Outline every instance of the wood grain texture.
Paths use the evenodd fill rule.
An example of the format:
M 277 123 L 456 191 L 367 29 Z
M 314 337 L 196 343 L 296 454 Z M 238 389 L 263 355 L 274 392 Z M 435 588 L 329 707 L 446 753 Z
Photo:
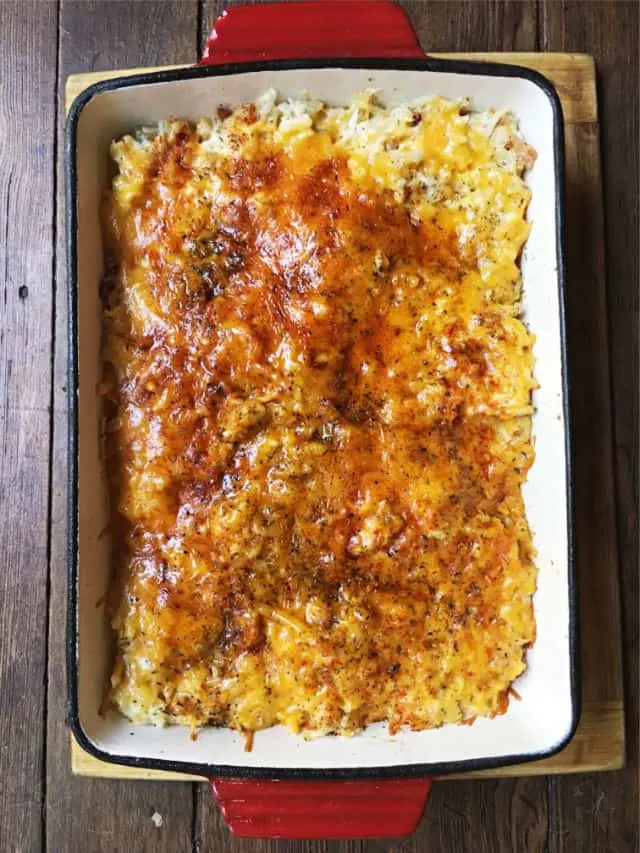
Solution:
M 47 850 L 56 853 L 142 852 L 186 853 L 192 849 L 193 788 L 192 784 L 126 783 L 103 780 L 80 780 L 71 774 L 68 733 L 64 724 L 66 709 L 65 634 L 64 615 L 66 603 L 66 483 L 65 478 L 67 437 L 66 424 L 66 332 L 67 310 L 64 241 L 64 210 L 60 204 L 57 219 L 58 236 L 54 392 L 53 468 L 56 473 L 52 498 L 50 629 L 49 641 L 46 830 Z M 58 148 L 58 188 L 63 186 L 62 157 L 62 134 L 64 118 L 64 83 L 71 72 L 176 61 L 189 62 L 196 58 L 197 36 L 197 2 L 188 0 L 172 2 L 91 2 L 62 0 L 60 10 Z
M 609 449 L 593 423 L 588 426 L 585 420 L 602 415 L 598 406 L 593 406 L 593 397 L 608 390 L 608 378 L 580 341 L 604 338 L 608 330 L 611 349 L 615 479 L 617 483 L 617 521 L 622 587 L 628 749 L 626 769 L 614 774 L 578 777 L 550 782 L 550 807 L 556 830 L 550 839 L 550 853 L 587 850 L 596 853 L 625 853 L 638 847 L 638 521 L 637 513 L 638 287 L 638 3 L 625 1 L 609 3 L 544 3 L 541 19 L 542 46 L 548 50 L 588 49 L 595 54 L 598 68 L 602 134 L 604 203 L 607 246 L 606 258 L 593 249 L 593 222 L 585 205 L 593 201 L 575 187 L 573 200 L 575 240 L 572 263 L 583 287 L 573 294 L 569 310 L 579 312 L 572 329 L 580 363 L 576 370 L 594 371 L 595 384 L 583 384 L 584 398 L 576 401 L 582 412 L 584 430 L 579 436 L 583 455 L 595 456 Z M 591 479 L 582 483 L 591 493 L 582 500 L 595 528 L 583 546 L 601 549 L 599 530 L 606 523 L 602 513 L 586 506 L 604 485 L 608 514 L 614 511 L 611 484 L 602 482 L 603 466 L 597 462 L 591 466 Z M 611 662 L 593 645 L 588 666 L 606 680 Z M 576 136 L 572 144 L 582 153 L 599 145 L 588 135 Z M 581 157 L 583 179 L 588 182 L 588 156 Z M 595 596 L 607 593 L 594 585 L 589 592 Z M 598 631 L 594 618 L 585 629 Z M 581 308 L 587 290 L 589 309 Z
M 421 0 L 405 0 L 401 5 L 405 8 L 414 26 L 422 47 L 427 53 L 452 50 L 470 52 L 493 51 L 531 51 L 537 49 L 537 34 L 538 2 L 513 2 L 509 0 L 487 0 L 471 3 L 466 0 L 455 0 L 451 2 L 425 2 Z
M 607 351 L 607 328 L 601 181 L 600 176 L 598 127 L 592 123 L 568 127 L 565 141 L 567 154 L 576 166 L 567 180 L 566 242 L 567 248 L 567 321 L 574 472 L 576 527 L 576 546 L 580 587 L 583 679 L 583 697 L 585 701 L 604 695 L 622 699 L 622 676 L 619 587 L 609 582 L 608 572 L 599 571 L 600 566 L 609 566 L 615 573 L 618 561 L 615 527 L 614 486 L 612 472 L 612 438 L 609 405 L 609 363 L 602 353 Z M 600 643 L 599 636 L 605 618 L 613 634 L 611 643 Z
M 2 84 L 0 88 L 0 554 L 3 560 L 0 569 L 0 849 L 5 853 L 41 850 L 42 833 L 41 813 L 45 707 L 47 572 L 50 416 L 53 206 L 53 160 L 54 118 L 50 107 L 56 84 L 55 52 L 56 6 L 27 2 L 0 2 L 0 43 L 2 47 Z M 29 198 L 37 201 L 37 208 L 24 203 Z

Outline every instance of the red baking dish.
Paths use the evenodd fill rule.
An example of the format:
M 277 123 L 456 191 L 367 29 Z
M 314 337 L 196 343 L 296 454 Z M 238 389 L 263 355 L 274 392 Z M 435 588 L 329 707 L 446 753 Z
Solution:
M 81 746 L 102 761 L 207 775 L 232 832 L 250 837 L 339 838 L 405 835 L 416 829 L 434 775 L 497 766 L 545 757 L 561 749 L 574 734 L 579 714 L 576 602 L 573 562 L 571 478 L 564 320 L 563 207 L 563 123 L 558 97 L 546 78 L 525 68 L 489 63 L 425 58 L 403 9 L 386 0 L 325 1 L 235 7 L 225 12 L 213 28 L 200 67 L 136 75 L 94 84 L 74 101 L 67 124 L 66 146 L 70 309 L 70 487 L 68 655 L 70 725 Z M 358 90 L 375 86 L 389 100 L 407 100 L 421 95 L 470 96 L 478 108 L 506 106 L 516 113 L 524 136 L 539 152 L 530 180 L 532 232 L 523 257 L 524 315 L 536 338 L 536 371 L 541 387 L 534 397 L 536 458 L 524 498 L 538 553 L 539 581 L 534 603 L 538 640 L 528 656 L 528 670 L 516 685 L 522 701 L 512 703 L 504 716 L 467 726 L 389 735 L 384 726 L 374 726 L 354 738 L 322 738 L 307 742 L 276 728 L 260 733 L 259 746 L 247 754 L 241 736 L 227 729 L 204 730 L 194 743 L 184 729 L 135 726 L 117 715 L 100 716 L 99 709 L 110 662 L 109 626 L 96 615 L 95 603 L 105 593 L 110 577 L 110 542 L 104 535 L 108 506 L 98 444 L 99 404 L 95 390 L 100 378 L 100 282 L 103 258 L 98 211 L 100 194 L 108 180 L 108 144 L 114 137 L 175 114 L 192 119 L 219 103 L 240 103 L 255 97 L 271 85 L 290 97 L 306 89 L 317 98 L 345 103 Z

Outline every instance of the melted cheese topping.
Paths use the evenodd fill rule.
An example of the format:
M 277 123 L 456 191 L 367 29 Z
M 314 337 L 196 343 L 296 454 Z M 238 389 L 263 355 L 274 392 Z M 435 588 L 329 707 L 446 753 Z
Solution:
M 105 285 L 105 381 L 108 467 L 114 503 L 113 528 L 118 574 L 111 603 L 118 647 L 110 703 L 135 722 L 227 725 L 247 732 L 282 723 L 297 733 L 353 733 L 375 720 L 420 729 L 504 712 L 509 686 L 525 667 L 524 656 L 535 635 L 532 602 L 536 574 L 520 488 L 533 458 L 529 435 L 533 378 L 532 338 L 519 318 L 519 256 L 527 236 L 525 171 L 534 155 L 518 136 L 512 117 L 440 98 L 385 109 L 370 91 L 342 109 L 307 100 L 282 103 L 269 91 L 254 104 L 218 113 L 194 127 L 175 120 L 114 143 L 111 151 L 119 169 L 104 211 L 110 265 Z

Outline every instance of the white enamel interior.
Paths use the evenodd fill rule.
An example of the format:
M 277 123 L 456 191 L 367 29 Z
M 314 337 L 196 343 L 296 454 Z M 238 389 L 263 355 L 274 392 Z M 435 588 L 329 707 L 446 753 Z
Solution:
M 79 387 L 79 566 L 78 612 L 79 626 L 79 716 L 86 737 L 106 754 L 216 765 L 281 768 L 357 768 L 439 763 L 549 753 L 568 737 L 572 721 L 570 675 L 567 493 L 556 238 L 556 199 L 552 106 L 545 92 L 534 83 L 523 78 L 417 71 L 326 69 L 256 72 L 141 85 L 96 94 L 79 116 L 77 143 Z M 114 137 L 170 116 L 194 119 L 213 110 L 220 103 L 234 104 L 254 98 L 270 85 L 286 96 L 298 96 L 303 90 L 332 103 L 347 103 L 355 92 L 374 85 L 388 103 L 432 94 L 452 97 L 471 96 L 475 108 L 509 107 L 517 114 L 523 137 L 537 149 L 538 159 L 528 178 L 533 195 L 529 213 L 533 226 L 523 259 L 526 322 L 535 334 L 536 375 L 541 387 L 536 393 L 534 426 L 536 458 L 526 486 L 526 508 L 538 552 L 539 579 L 535 602 L 537 641 L 528 656 L 528 669 L 516 686 L 523 701 L 511 701 L 507 714 L 491 720 L 483 719 L 470 726 L 447 726 L 437 730 L 389 735 L 383 725 L 374 725 L 355 738 L 325 737 L 308 742 L 279 728 L 257 733 L 252 753 L 243 751 L 243 737 L 227 729 L 204 730 L 194 742 L 185 728 L 136 727 L 116 714 L 103 719 L 98 713 L 112 655 L 112 637 L 96 604 L 106 590 L 110 575 L 110 540 L 100 535 L 107 523 L 107 504 L 98 443 L 99 410 L 96 388 L 101 372 L 99 351 L 101 314 L 98 290 L 103 265 L 98 211 L 101 193 L 108 178 L 108 144 Z

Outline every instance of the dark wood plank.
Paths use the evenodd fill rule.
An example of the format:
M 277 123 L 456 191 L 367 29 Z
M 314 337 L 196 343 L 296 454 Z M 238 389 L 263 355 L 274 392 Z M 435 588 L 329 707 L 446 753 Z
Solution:
M 500 851 L 516 851 L 524 853 L 542 853 L 546 850 L 548 818 L 547 813 L 546 787 L 543 780 L 525 778 L 507 782 L 503 780 L 479 783 L 440 782 L 434 785 L 432 797 L 427 807 L 422 831 L 416 835 L 413 845 L 415 853 L 422 851 L 448 851 L 476 853 L 496 853 Z
M 538 3 L 534 1 L 518 2 L 506 0 L 458 0 L 443 2 L 439 0 L 405 0 L 401 4 L 407 11 L 425 52 L 450 51 L 525 51 L 536 50 Z
M 0 47 L 2 58 L 2 83 L 0 87 L 0 443 L 0 675 L 0 849 L 8 851 L 39 851 L 42 839 L 41 809 L 45 711 L 47 550 L 50 432 L 50 394 L 52 349 L 53 163 L 54 120 L 50 106 L 55 90 L 56 5 L 31 2 L 0 3 Z M 24 203 L 27 197 L 35 202 L 32 207 Z
M 198 793 L 197 830 L 200 853 L 218 853 L 253 850 L 295 853 L 320 849 L 329 853 L 399 849 L 405 853 L 424 850 L 487 853 L 516 850 L 541 851 L 545 849 L 547 831 L 546 780 L 540 779 L 439 783 L 435 786 L 425 817 L 416 835 L 395 845 L 382 841 L 335 842 L 319 844 L 311 842 L 251 842 L 233 838 L 226 829 L 209 792 L 204 788 Z M 537 4 L 529 2 L 425 2 L 421 0 L 411 0 L 403 3 L 415 27 L 423 47 L 428 51 L 532 50 L 536 48 Z M 219 0 L 205 0 L 201 30 L 204 39 L 224 4 Z M 511 819 L 504 821 L 505 812 Z
M 609 459 L 608 386 L 607 366 L 596 362 L 599 345 L 607 333 L 607 316 L 612 363 L 615 468 L 624 636 L 628 767 L 616 773 L 553 779 L 550 784 L 550 810 L 555 819 L 549 851 L 629 851 L 636 849 L 638 833 L 638 590 L 637 448 L 638 174 L 637 150 L 638 128 L 638 4 L 634 2 L 562 3 L 546 2 L 541 9 L 542 45 L 546 50 L 585 50 L 595 55 L 599 77 L 600 119 L 603 166 L 606 238 L 606 293 L 605 288 L 605 257 L 592 250 L 596 232 L 601 226 L 594 218 L 596 199 L 574 186 L 569 202 L 573 220 L 571 267 L 574 286 L 569 307 L 574 341 L 582 341 L 574 375 L 580 384 L 574 395 L 580 426 L 577 451 L 592 464 L 577 467 L 579 499 L 594 531 L 585 534 L 584 548 L 602 554 L 603 527 L 614 508 L 610 475 L 602 479 Z M 601 660 L 593 643 L 593 654 L 584 665 L 604 679 L 614 662 Z M 587 128 L 575 142 L 580 151 L 598 145 Z M 593 618 L 584 627 L 598 635 L 596 610 L 588 609 Z M 606 590 L 593 588 L 589 591 L 595 596 Z M 588 573 L 582 583 L 592 582 Z
M 193 786 L 188 783 L 124 782 L 76 778 L 70 774 L 69 735 L 64 723 L 66 696 L 64 657 L 65 639 L 63 615 L 66 601 L 66 486 L 64 478 L 66 449 L 66 346 L 65 327 L 67 315 L 63 209 L 58 210 L 57 302 L 54 389 L 55 409 L 53 451 L 54 489 L 52 498 L 50 623 L 48 689 L 49 696 L 46 817 L 47 849 L 53 853 L 92 853 L 96 851 L 167 851 L 178 853 L 192 850 Z M 58 97 L 58 140 L 63 129 L 64 85 L 67 74 L 80 71 L 194 61 L 197 53 L 197 5 L 196 0 L 116 2 L 61 1 Z M 59 156 L 58 187 L 62 187 L 62 164 Z
M 615 519 L 609 374 L 604 258 L 604 235 L 600 178 L 598 126 L 589 124 L 571 125 L 566 135 L 566 147 L 574 152 L 578 172 L 567 188 L 566 242 L 567 246 L 567 316 L 576 510 L 576 542 L 580 588 L 583 676 L 583 699 L 588 700 L 605 695 L 613 699 L 620 699 L 622 663 L 620 645 L 620 600 L 618 584 L 614 581 L 618 559 Z M 618 641 L 618 646 L 599 642 L 599 628 L 606 620 Z

